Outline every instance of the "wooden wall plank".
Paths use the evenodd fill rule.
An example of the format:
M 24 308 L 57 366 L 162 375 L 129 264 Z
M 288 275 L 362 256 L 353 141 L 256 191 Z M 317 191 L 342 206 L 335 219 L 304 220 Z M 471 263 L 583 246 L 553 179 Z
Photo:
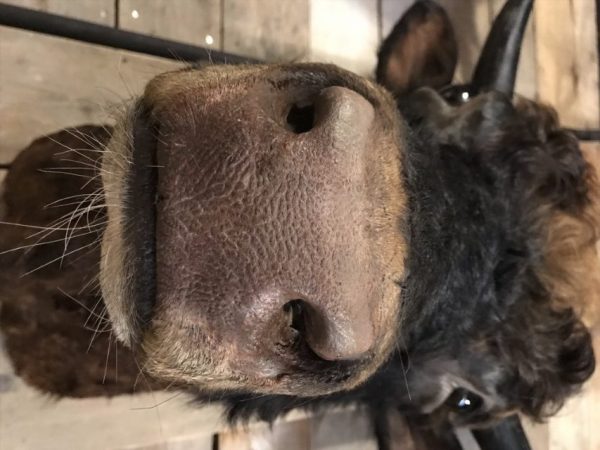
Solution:
M 114 26 L 115 22 L 115 0 L 2 0 L 2 2 L 19 6 L 66 16 L 89 21 L 109 26 Z
M 571 399 L 559 413 L 549 421 L 550 450 L 596 450 L 600 448 L 600 434 L 597 429 L 600 422 L 600 385 L 600 372 L 596 371 L 591 380 L 586 383 L 581 395 Z M 596 333 L 594 340 L 594 345 L 597 355 L 600 350 L 600 334 Z
M 290 450 L 377 450 L 376 444 L 369 419 L 363 411 L 351 409 L 340 410 L 294 420 L 279 421 L 271 428 L 261 425 L 256 425 L 219 434 L 219 450 L 277 450 L 281 449 Z
M 219 450 L 277 450 L 281 449 L 290 450 L 311 450 L 310 423 L 308 419 L 285 422 L 279 422 L 271 428 L 264 426 L 256 426 L 246 430 L 239 429 L 229 432 L 219 434 Z
M 303 59 L 308 55 L 309 43 L 309 0 L 223 0 L 223 51 L 251 57 L 270 62 L 290 62 Z
M 535 26 L 538 68 L 537 72 L 539 96 L 540 100 L 555 106 L 564 125 L 576 127 L 597 127 L 600 122 L 600 108 L 598 92 L 598 57 L 595 2 L 588 0 L 555 0 L 535 2 Z
M 545 423 L 536 423 L 525 417 L 521 417 L 523 427 L 528 438 L 531 446 L 533 450 L 550 450 L 550 443 L 549 445 L 550 435 L 549 426 L 547 422 Z
M 323 414 L 315 416 L 310 419 L 311 425 L 311 449 L 318 450 L 377 450 L 376 442 L 372 430 L 371 423 L 365 411 L 358 410 L 346 410 L 335 413 Z
M 207 450 L 211 448 L 206 446 L 215 430 L 223 429 L 222 408 L 218 406 L 200 408 L 191 406 L 187 395 L 170 392 L 160 392 L 118 396 L 113 398 L 67 399 L 56 399 L 40 393 L 27 385 L 15 375 L 3 348 L 2 340 L 0 335 L 0 436 L 0 448 L 15 450 L 40 450 L 71 449 L 86 450 L 109 449 L 184 449 Z
M 438 3 L 446 9 L 454 29 L 457 40 L 459 55 L 459 61 L 455 75 L 455 82 L 462 83 L 470 80 L 473 70 L 482 48 L 490 28 L 491 7 L 488 1 L 474 0 L 438 0 Z
M 151 444 L 145 444 L 132 446 L 128 445 L 117 450 L 214 450 L 213 444 L 214 434 L 207 434 L 193 437 L 188 436 L 180 437 L 171 437 L 157 443 Z M 99 446 L 97 448 L 103 448 L 105 447 Z
M 193 44 L 209 48 L 221 49 L 221 0 L 187 0 L 183 1 L 161 0 L 154 0 L 150 2 L 146 0 L 119 0 L 119 27 L 123 29 Z
M 33 139 L 65 127 L 91 123 L 101 124 L 110 122 L 109 107 L 141 92 L 146 82 L 156 74 L 179 67 L 181 63 L 81 43 L 0 26 L 0 163 L 7 163 Z
M 364 76 L 372 76 L 376 65 L 376 55 L 379 44 L 379 29 L 377 0 L 311 0 L 310 31 L 311 42 L 310 59 L 321 62 L 331 62 Z

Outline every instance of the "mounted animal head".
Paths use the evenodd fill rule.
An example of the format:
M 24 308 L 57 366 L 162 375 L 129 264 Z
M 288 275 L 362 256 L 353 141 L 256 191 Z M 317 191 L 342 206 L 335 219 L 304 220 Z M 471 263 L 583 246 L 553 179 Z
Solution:
M 467 415 L 457 413 L 457 422 L 481 422 L 519 409 L 538 418 L 560 403 L 593 373 L 594 361 L 589 334 L 577 316 L 584 284 L 576 277 L 585 251 L 591 250 L 597 234 L 591 214 L 591 175 L 574 137 L 560 130 L 551 111 L 525 101 L 513 106 L 512 96 L 521 39 L 532 1 L 510 0 L 496 21 L 469 86 L 450 87 L 457 56 L 452 30 L 445 12 L 431 1 L 416 2 L 382 45 L 375 84 L 332 66 L 316 64 L 193 67 L 156 77 L 120 122 L 104 157 L 103 176 L 109 220 L 103 244 L 102 288 L 115 333 L 144 355 L 144 368 L 155 377 L 192 386 L 204 394 L 227 391 L 282 395 L 289 401 L 354 390 L 358 396 L 383 382 L 392 404 L 417 413 L 469 410 Z
M 415 2 L 381 46 L 376 84 L 331 65 L 305 64 L 191 67 L 157 76 L 121 117 L 103 154 L 101 175 L 108 220 L 103 236 L 100 283 L 114 334 L 137 355 L 145 371 L 156 379 L 195 391 L 200 398 L 221 398 L 230 404 L 233 417 L 256 413 L 266 420 L 295 407 L 358 401 L 379 409 L 399 408 L 401 412 L 462 424 L 482 424 L 519 410 L 539 419 L 554 410 L 590 376 L 595 366 L 590 336 L 580 318 L 582 304 L 596 286 L 586 274 L 598 269 L 594 247 L 598 233 L 594 178 L 574 136 L 560 128 L 553 111 L 526 100 L 512 101 L 521 38 L 531 6 L 530 0 L 510 0 L 496 21 L 470 84 L 451 86 L 457 54 L 453 31 L 445 12 L 432 1 Z

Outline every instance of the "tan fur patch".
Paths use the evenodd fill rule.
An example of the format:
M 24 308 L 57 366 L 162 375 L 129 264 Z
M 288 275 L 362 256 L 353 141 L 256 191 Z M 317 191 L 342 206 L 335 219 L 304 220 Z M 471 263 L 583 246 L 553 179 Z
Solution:
M 562 306 L 572 306 L 590 328 L 596 328 L 600 326 L 600 261 L 599 257 L 600 217 L 600 191 L 597 172 L 600 167 L 600 158 L 598 153 L 589 150 L 584 152 L 585 159 L 590 163 L 588 180 L 590 203 L 580 216 L 575 216 L 560 212 L 556 212 L 550 215 L 545 258 L 546 262 L 542 278 L 553 294 L 553 301 Z

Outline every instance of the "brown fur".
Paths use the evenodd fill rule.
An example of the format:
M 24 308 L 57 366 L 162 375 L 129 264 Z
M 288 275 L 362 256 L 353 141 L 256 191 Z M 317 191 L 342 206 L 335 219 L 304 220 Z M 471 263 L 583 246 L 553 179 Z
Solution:
M 149 386 L 144 377 L 136 384 L 139 371 L 129 350 L 110 336 L 110 329 L 97 287 L 99 248 L 93 243 L 99 239 L 102 228 L 84 236 L 86 229 L 76 231 L 65 253 L 83 249 L 57 260 L 64 252 L 64 229 L 42 234 L 28 226 L 47 227 L 64 215 L 74 211 L 73 202 L 88 204 L 81 196 L 58 204 L 54 202 L 73 195 L 91 194 L 100 187 L 98 180 L 88 183 L 90 166 L 95 165 L 100 153 L 96 152 L 110 138 L 110 131 L 98 127 L 84 126 L 76 129 L 65 130 L 35 141 L 16 158 L 5 181 L 3 198 L 5 206 L 0 225 L 0 321 L 5 347 L 17 373 L 28 383 L 46 393 L 77 397 L 114 395 L 147 390 Z M 90 214 L 101 222 L 105 211 L 93 210 Z M 88 220 L 84 217 L 78 224 L 87 226 Z M 5 223 L 24 224 L 16 227 Z M 42 245 L 28 248 L 39 241 Z M 68 166 L 71 170 L 55 169 Z

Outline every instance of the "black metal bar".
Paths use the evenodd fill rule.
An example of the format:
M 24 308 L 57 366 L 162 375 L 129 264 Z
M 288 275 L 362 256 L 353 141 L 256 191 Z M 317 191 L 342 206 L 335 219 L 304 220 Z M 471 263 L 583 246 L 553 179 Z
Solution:
M 434 427 L 427 423 L 422 421 L 424 416 L 419 417 L 405 417 L 406 423 L 409 428 L 414 448 L 421 450 L 463 450 L 463 446 L 457 437 L 450 423 L 446 421 Z
M 515 415 L 505 419 L 494 427 L 472 431 L 474 437 L 482 450 L 531 450 L 530 444 L 521 424 L 519 417 Z
M 564 128 L 565 130 L 574 134 L 579 140 L 586 141 L 600 141 L 600 129 L 580 129 Z
M 209 61 L 219 63 L 247 63 L 258 62 L 257 60 L 174 41 L 122 30 L 98 24 L 6 4 L 0 3 L 0 25 L 8 26 L 85 42 L 119 49 L 188 62 Z

